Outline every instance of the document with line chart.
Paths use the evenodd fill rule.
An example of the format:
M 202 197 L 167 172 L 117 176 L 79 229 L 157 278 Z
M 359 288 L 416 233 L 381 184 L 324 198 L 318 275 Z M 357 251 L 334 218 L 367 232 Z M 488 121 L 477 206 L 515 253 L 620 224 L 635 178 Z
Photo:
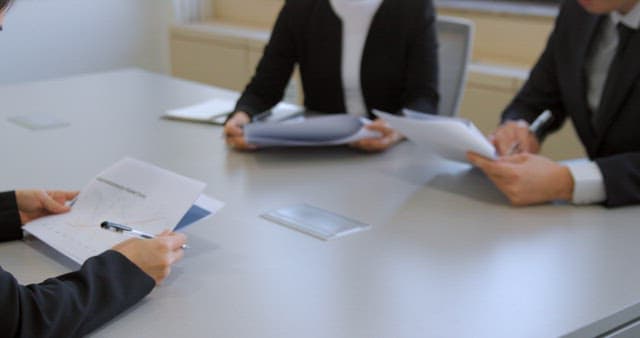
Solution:
M 23 226 L 25 230 L 73 260 L 81 264 L 88 258 L 101 253 L 128 238 L 121 234 L 103 230 L 100 225 L 104 220 L 128 225 L 147 233 L 156 234 L 166 229 L 173 229 L 204 190 L 206 184 L 144 162 L 129 158 L 124 158 L 97 175 L 80 193 L 71 211 L 65 214 L 49 216 L 31 222 Z

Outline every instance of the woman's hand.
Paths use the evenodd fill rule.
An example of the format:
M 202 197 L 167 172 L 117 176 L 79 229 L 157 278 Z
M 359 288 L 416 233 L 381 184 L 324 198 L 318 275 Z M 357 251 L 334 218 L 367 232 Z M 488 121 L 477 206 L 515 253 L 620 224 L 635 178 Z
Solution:
M 33 190 L 20 190 L 15 192 L 17 204 L 22 224 L 24 224 L 41 217 L 53 214 L 58 214 L 68 212 L 71 208 L 65 203 L 72 200 L 78 195 L 79 191 L 55 191 Z
M 257 148 L 257 146 L 246 143 L 244 136 L 243 127 L 251 121 L 250 116 L 245 112 L 239 111 L 234 113 L 230 119 L 225 123 L 224 128 L 224 134 L 227 145 L 233 148 L 240 150 L 252 150 Z
M 375 121 L 366 126 L 367 129 L 378 132 L 382 136 L 375 138 L 367 138 L 351 143 L 350 146 L 362 150 L 370 152 L 381 152 L 391 147 L 403 139 L 403 136 L 390 127 L 386 122 L 381 119 L 376 119 Z

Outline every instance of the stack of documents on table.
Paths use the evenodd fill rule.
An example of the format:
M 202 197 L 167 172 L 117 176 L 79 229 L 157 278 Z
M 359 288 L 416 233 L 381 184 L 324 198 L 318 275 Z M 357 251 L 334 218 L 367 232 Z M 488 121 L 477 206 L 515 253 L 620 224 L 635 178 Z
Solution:
M 230 113 L 234 112 L 237 99 L 233 98 L 227 98 L 217 97 L 205 102 L 190 106 L 166 111 L 164 115 L 167 118 L 172 119 L 223 125 Z M 296 105 L 284 102 L 280 103 L 264 114 L 264 120 L 271 121 L 282 121 L 289 118 L 294 117 L 303 113 L 303 108 Z
M 126 239 L 123 235 L 102 229 L 99 225 L 104 221 L 109 221 L 129 226 L 149 234 L 157 234 L 166 229 L 174 229 L 178 224 L 182 227 L 215 212 L 222 207 L 223 203 L 200 195 L 206 184 L 134 159 L 126 158 L 119 161 L 95 177 L 79 194 L 70 212 L 41 218 L 27 224 L 24 229 L 52 247 L 78 263 L 82 263 L 90 257 L 99 254 Z
M 375 115 L 389 123 L 391 127 L 418 145 L 426 147 L 443 157 L 452 160 L 462 162 L 467 162 L 466 154 L 469 150 L 489 158 L 496 159 L 496 151 L 494 147 L 472 122 L 464 119 L 452 117 L 446 117 L 415 112 L 408 110 L 404 110 L 405 117 L 393 115 L 379 111 L 374 111 Z
M 370 120 L 360 117 L 342 114 L 332 115 L 302 118 L 281 122 L 257 122 L 247 125 L 244 130 L 246 139 L 248 143 L 260 146 L 319 146 L 347 144 L 353 142 L 366 138 L 373 138 L 381 136 L 378 132 L 368 130 L 365 126 L 371 122 Z

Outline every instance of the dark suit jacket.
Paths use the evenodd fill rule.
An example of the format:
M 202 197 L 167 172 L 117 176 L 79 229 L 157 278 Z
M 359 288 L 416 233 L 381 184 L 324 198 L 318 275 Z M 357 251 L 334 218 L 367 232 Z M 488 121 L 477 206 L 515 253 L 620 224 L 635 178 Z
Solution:
M 556 121 L 541 131 L 541 138 L 560 127 L 567 117 L 571 118 L 578 134 L 590 158 L 596 162 L 603 174 L 607 197 L 605 206 L 620 206 L 640 203 L 640 133 L 638 129 L 640 125 L 640 32 L 633 33 L 625 51 L 623 61 L 626 71 L 616 84 L 615 89 L 603 95 L 598 112 L 599 120 L 595 129 L 590 122 L 592 112 L 588 107 L 586 90 L 585 65 L 590 48 L 599 24 L 604 17 L 590 14 L 583 9 L 575 0 L 566 0 L 562 6 L 553 31 L 545 49 L 524 86 L 503 114 L 503 119 L 524 119 L 530 122 L 545 109 L 551 110 Z
M 5 337 L 76 337 L 84 335 L 100 326 L 137 302 L 149 293 L 155 285 L 153 280 L 124 256 L 115 251 L 110 250 L 86 261 L 80 270 L 49 279 L 39 284 L 23 286 L 9 273 L 0 268 L 0 306 L 2 310 L 0 317 L 0 336 Z M 22 237 L 20 220 L 17 210 L 14 192 L 0 193 L 0 239 L 5 240 L 18 239 Z
M 245 111 L 253 116 L 270 108 L 281 100 L 295 64 L 299 65 L 305 96 L 305 106 L 308 110 L 326 113 L 345 113 L 345 108 L 341 72 L 342 50 L 342 23 L 331 7 L 329 0 L 287 0 L 275 24 L 270 40 L 254 75 L 237 104 L 236 110 Z M 437 47 L 435 28 L 435 12 L 431 0 L 384 0 L 372 21 L 366 42 L 361 65 L 361 84 L 365 102 L 369 112 L 373 108 L 395 113 L 406 107 L 422 112 L 436 114 L 439 97 L 437 91 L 438 72 Z

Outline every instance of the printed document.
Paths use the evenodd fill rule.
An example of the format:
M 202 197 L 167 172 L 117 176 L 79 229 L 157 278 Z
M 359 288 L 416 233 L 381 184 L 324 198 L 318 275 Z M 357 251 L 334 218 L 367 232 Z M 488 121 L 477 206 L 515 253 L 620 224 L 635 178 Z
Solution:
M 454 161 L 463 162 L 467 162 L 466 155 L 467 151 L 472 151 L 488 158 L 496 159 L 496 151 L 494 147 L 472 122 L 464 119 L 452 117 L 446 117 L 415 112 L 408 110 L 404 110 L 405 117 L 392 115 L 381 111 L 374 111 L 374 114 L 388 123 L 397 131 L 415 143 L 431 150 L 443 157 Z
M 342 114 L 333 115 L 320 116 L 290 120 L 282 122 L 258 122 L 247 125 L 244 130 L 246 139 L 248 143 L 264 147 L 271 146 L 321 146 L 346 144 L 366 138 L 373 138 L 380 137 L 380 133 L 365 128 L 371 121 L 365 118 Z
M 166 229 L 174 229 L 204 189 L 204 183 L 174 173 L 144 162 L 129 158 L 124 158 L 97 175 L 80 193 L 70 212 L 41 218 L 27 224 L 24 229 L 52 247 L 80 264 L 90 257 L 101 253 L 127 238 L 122 234 L 105 230 L 100 227 L 100 222 L 109 221 L 127 225 L 146 233 L 157 234 Z

